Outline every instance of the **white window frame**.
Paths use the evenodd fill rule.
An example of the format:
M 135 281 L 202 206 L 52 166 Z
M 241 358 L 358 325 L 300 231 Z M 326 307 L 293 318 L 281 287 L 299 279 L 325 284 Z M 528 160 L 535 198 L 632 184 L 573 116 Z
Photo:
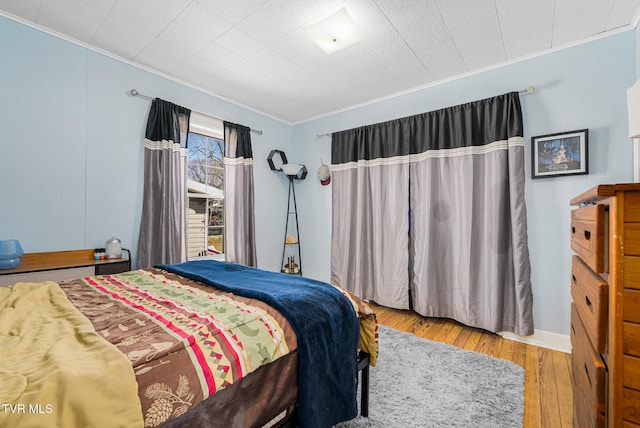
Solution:
M 210 137 L 224 141 L 224 125 L 222 120 L 194 111 L 192 111 L 190 117 L 189 132 Z M 190 257 L 189 260 L 213 259 L 222 261 L 226 260 L 224 252 L 220 254 L 209 255 L 194 257 Z M 207 238 L 208 236 L 208 224 L 205 224 L 205 231 Z M 208 218 L 207 214 L 204 218 Z

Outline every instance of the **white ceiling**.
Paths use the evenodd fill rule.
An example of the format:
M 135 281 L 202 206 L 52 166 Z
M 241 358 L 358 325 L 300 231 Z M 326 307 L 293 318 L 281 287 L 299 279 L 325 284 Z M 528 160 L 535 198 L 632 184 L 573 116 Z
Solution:
M 0 0 L 0 10 L 88 45 L 162 73 L 211 93 L 221 96 L 289 123 L 295 123 L 449 78 L 578 42 L 595 36 L 633 26 L 640 0 L 18 0 Z M 365 36 L 363 42 L 327 56 L 303 34 L 303 26 L 337 10 L 343 5 Z

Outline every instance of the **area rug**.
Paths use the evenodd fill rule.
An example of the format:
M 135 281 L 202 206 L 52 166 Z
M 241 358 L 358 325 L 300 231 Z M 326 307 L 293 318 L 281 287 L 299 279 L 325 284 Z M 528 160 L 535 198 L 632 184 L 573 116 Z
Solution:
M 524 408 L 524 369 L 514 363 L 465 350 L 449 345 L 431 341 L 381 325 L 379 336 L 379 349 L 378 366 L 370 368 L 370 389 L 369 418 L 361 417 L 335 425 L 340 428 L 381 427 L 484 427 L 491 428 L 522 427 Z

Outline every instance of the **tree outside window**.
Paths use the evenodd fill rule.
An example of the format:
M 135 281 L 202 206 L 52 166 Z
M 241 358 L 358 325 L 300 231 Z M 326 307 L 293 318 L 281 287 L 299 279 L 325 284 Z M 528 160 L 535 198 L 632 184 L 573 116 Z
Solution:
M 224 233 L 224 201 L 223 197 L 224 183 L 223 157 L 224 151 L 224 140 L 191 132 L 188 137 L 188 157 L 187 170 L 189 202 L 189 206 L 196 211 L 203 214 L 206 224 L 206 242 L 207 248 L 205 255 L 224 253 L 223 231 Z

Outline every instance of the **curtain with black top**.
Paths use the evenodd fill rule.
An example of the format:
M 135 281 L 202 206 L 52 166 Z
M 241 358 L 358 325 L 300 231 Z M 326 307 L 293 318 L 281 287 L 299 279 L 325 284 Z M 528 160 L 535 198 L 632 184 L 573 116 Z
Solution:
M 414 310 L 424 316 L 451 318 L 468 325 L 495 332 L 510 331 L 523 336 L 533 334 L 532 301 L 524 192 L 524 137 L 519 96 L 516 92 L 419 115 L 413 120 L 410 200 L 412 227 L 410 233 L 410 249 L 412 261 L 412 301 Z
M 137 255 L 137 268 L 144 268 L 163 263 L 178 263 L 186 261 L 186 215 L 187 211 L 186 180 L 187 140 L 191 110 L 157 98 L 152 101 L 145 136 L 143 205 Z
M 332 208 L 331 283 L 348 289 L 365 299 L 370 299 L 385 306 L 401 309 L 409 309 L 408 284 L 409 178 L 410 129 L 406 119 L 401 119 L 332 134 Z
M 225 121 L 224 126 L 225 141 L 224 148 L 224 172 L 225 182 L 224 186 L 225 238 L 225 261 L 232 263 L 256 267 L 257 261 L 255 239 L 254 181 L 253 174 L 253 161 L 250 128 Z
M 450 318 L 471 326 L 493 331 L 510 331 L 520 335 L 533 334 L 532 301 L 524 192 L 524 143 L 521 111 L 518 93 L 508 94 L 392 121 L 402 128 L 393 137 L 384 140 L 366 137 L 357 151 L 352 150 L 349 142 L 343 148 L 344 136 L 363 134 L 355 129 L 332 135 L 333 190 L 332 280 L 364 297 L 386 306 L 401 307 L 402 296 L 411 296 L 411 307 L 424 316 Z M 406 183 L 390 177 L 388 167 L 409 171 Z M 404 279 L 390 274 L 395 266 L 407 267 Z M 377 187 L 363 185 L 363 179 L 380 183 Z

